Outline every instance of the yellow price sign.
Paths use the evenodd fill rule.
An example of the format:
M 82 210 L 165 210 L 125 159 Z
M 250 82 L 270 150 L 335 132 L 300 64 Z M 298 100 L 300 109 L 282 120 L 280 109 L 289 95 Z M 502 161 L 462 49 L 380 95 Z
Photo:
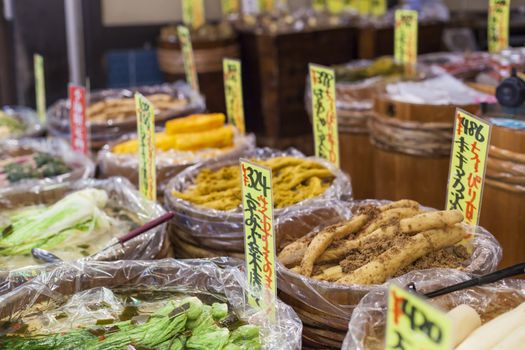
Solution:
M 357 10 L 359 14 L 364 15 L 366 15 L 370 13 L 370 0 L 352 0 L 352 4 L 351 6 Z
M 489 52 L 493 53 L 508 48 L 509 44 L 509 22 L 510 0 L 489 0 L 489 10 L 487 31 Z
M 187 26 L 189 26 L 195 29 L 201 27 L 205 22 L 205 16 L 204 5 L 203 0 L 182 0 L 182 10 L 183 23 Z
M 324 11 L 326 8 L 326 0 L 312 0 L 312 8 L 317 11 Z
M 42 56 L 38 54 L 34 54 L 34 67 L 35 89 L 35 95 L 36 101 L 37 113 L 41 122 L 44 123 L 46 122 L 46 99 L 45 84 L 44 65 L 44 61 Z
M 245 133 L 245 119 L 243 101 L 242 80 L 241 63 L 239 60 L 227 59 L 223 59 L 223 66 L 224 84 L 227 113 L 229 123 L 233 125 L 243 134 Z
M 341 13 L 345 8 L 345 0 L 326 0 L 326 6 L 331 13 L 336 14 Z
M 340 161 L 339 151 L 338 128 L 336 106 L 335 71 L 331 69 L 317 65 L 311 64 L 309 66 L 310 84 L 312 100 L 313 127 L 315 146 L 315 156 L 328 160 L 339 167 Z
M 275 253 L 275 238 L 273 220 L 272 170 L 244 159 L 240 159 L 243 213 L 244 215 L 245 253 L 247 276 L 251 292 L 248 297 L 248 301 L 252 306 L 261 308 L 274 318 L 276 316 L 275 305 L 272 301 L 277 295 Z
M 392 350 L 398 349 L 411 350 L 450 350 L 452 341 L 451 335 L 452 329 L 452 325 L 446 314 L 431 305 L 416 295 L 395 285 L 390 285 L 388 292 L 388 302 L 386 331 L 385 350 Z
M 394 53 L 396 62 L 409 67 L 415 67 L 417 61 L 418 37 L 418 15 L 417 11 L 411 10 L 396 10 L 395 15 L 395 34 Z
M 222 11 L 223 15 L 228 15 L 234 13 L 239 13 L 240 11 L 240 4 L 239 0 L 222 0 L 221 5 L 222 3 Z
M 178 34 L 180 45 L 182 50 L 186 79 L 188 83 L 195 91 L 199 92 L 199 85 L 192 45 L 191 38 L 188 28 L 184 26 L 178 26 Z
M 376 16 L 377 17 L 382 16 L 386 13 L 387 9 L 387 4 L 386 0 L 370 0 L 370 12 L 372 16 Z
M 135 103 L 137 119 L 137 130 L 139 145 L 139 188 L 141 193 L 147 198 L 154 201 L 156 200 L 156 159 L 155 136 L 155 121 L 154 106 L 142 95 L 136 92 L 135 97 Z
M 479 217 L 485 177 L 486 163 L 490 141 L 491 131 L 491 124 L 461 109 L 457 109 L 455 114 L 454 133 L 448 182 L 446 209 L 458 209 L 464 214 L 465 222 L 471 225 L 477 225 L 479 222 Z

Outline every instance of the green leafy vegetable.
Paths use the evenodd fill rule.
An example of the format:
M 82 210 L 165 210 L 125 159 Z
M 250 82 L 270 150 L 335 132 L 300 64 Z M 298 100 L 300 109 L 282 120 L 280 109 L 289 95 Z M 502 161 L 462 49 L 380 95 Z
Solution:
M 96 189 L 85 189 L 68 195 L 48 208 L 38 209 L 32 208 L 24 209 L 11 217 L 8 225 L 0 228 L 0 256 L 29 254 L 32 248 L 50 249 L 65 241 L 69 236 L 77 234 L 88 234 L 97 228 L 109 228 L 112 219 L 101 210 L 106 205 L 108 198 L 105 191 Z
M 74 330 L 63 334 L 57 334 L 26 336 L 11 334 L 0 338 L 0 349 L 25 350 L 119 350 L 126 349 L 130 346 L 138 350 L 243 350 L 260 349 L 259 330 L 257 326 L 248 325 L 242 326 L 232 332 L 226 328 L 221 327 L 213 321 L 213 310 L 220 310 L 220 317 L 227 308 L 227 304 L 215 304 L 211 307 L 202 303 L 198 298 L 189 297 L 179 301 L 168 301 L 166 305 L 156 311 L 143 323 L 138 323 L 132 319 L 98 327 Z

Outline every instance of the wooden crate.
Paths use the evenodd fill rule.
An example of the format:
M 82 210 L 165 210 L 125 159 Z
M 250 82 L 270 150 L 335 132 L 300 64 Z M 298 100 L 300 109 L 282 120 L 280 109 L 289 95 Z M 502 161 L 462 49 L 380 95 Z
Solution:
M 305 109 L 304 95 L 306 84 L 309 63 L 328 65 L 345 63 L 355 58 L 357 44 L 356 39 L 356 29 L 349 27 L 272 35 L 243 30 L 240 32 L 241 54 L 243 65 L 243 82 L 247 128 L 267 140 L 271 139 L 275 140 L 311 134 L 312 127 Z
M 370 27 L 364 27 L 359 29 L 358 36 L 358 57 L 364 59 L 370 59 L 385 55 L 392 55 L 394 43 L 394 27 L 388 27 L 378 28 Z M 420 24 L 418 34 L 418 54 L 437 52 L 442 50 L 441 40 L 444 28 L 444 23 L 431 23 L 427 24 Z

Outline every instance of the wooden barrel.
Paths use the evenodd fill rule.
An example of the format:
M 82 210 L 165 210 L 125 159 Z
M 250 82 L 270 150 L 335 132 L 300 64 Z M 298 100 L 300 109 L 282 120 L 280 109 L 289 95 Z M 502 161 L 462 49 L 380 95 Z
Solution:
M 523 262 L 525 257 L 525 131 L 525 122 L 517 122 L 516 125 L 521 124 L 522 129 L 496 125 L 492 127 L 491 146 L 487 166 L 486 181 L 484 189 L 480 221 L 482 226 L 485 227 L 493 233 L 502 245 L 504 253 L 501 266 L 507 266 Z
M 195 62 L 201 93 L 206 97 L 206 104 L 209 110 L 213 111 L 226 113 L 222 70 L 223 64 L 223 58 L 238 58 L 240 54 L 239 46 L 236 35 L 228 39 L 205 40 L 192 41 Z M 183 57 L 178 41 L 170 41 L 161 39 L 157 51 L 160 68 L 165 74 L 168 81 L 175 81 L 185 77 Z
M 455 109 L 459 106 L 451 105 L 439 105 L 415 104 L 391 100 L 386 95 L 380 95 L 375 98 L 374 109 L 374 116 L 370 123 L 371 140 L 374 145 L 374 154 L 373 159 L 375 171 L 374 175 L 375 191 L 376 197 L 392 200 L 397 200 L 408 198 L 415 200 L 423 205 L 435 208 L 441 208 L 445 205 L 454 115 Z M 459 107 L 473 113 L 478 112 L 478 105 L 465 105 Z
M 376 84 L 368 84 L 364 86 L 360 84 L 346 84 L 342 83 L 337 85 L 337 97 L 338 103 L 337 112 L 340 148 L 341 164 L 341 168 L 350 175 L 353 191 L 353 195 L 354 199 L 360 199 L 375 198 L 375 192 L 373 176 L 374 172 L 374 165 L 373 161 L 374 151 L 369 139 L 369 133 L 368 122 L 372 115 L 373 99 L 377 89 Z

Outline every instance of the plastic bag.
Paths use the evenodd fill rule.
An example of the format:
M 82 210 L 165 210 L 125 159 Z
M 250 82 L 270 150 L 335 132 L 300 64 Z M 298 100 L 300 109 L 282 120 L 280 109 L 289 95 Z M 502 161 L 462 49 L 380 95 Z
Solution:
M 479 103 L 484 102 L 491 103 L 495 102 L 495 97 L 480 92 L 469 87 L 459 80 L 448 74 L 443 74 L 432 78 L 417 82 L 400 82 L 393 84 L 388 84 L 385 89 L 392 100 L 409 103 L 420 104 L 447 105 L 453 104 L 459 106 Z
M 67 302 L 71 302 L 73 297 L 81 292 L 98 291 L 91 289 L 103 287 L 110 289 L 117 287 L 137 291 L 160 291 L 179 292 L 187 294 L 201 294 L 227 302 L 229 306 L 243 321 L 261 326 L 263 349 L 301 350 L 301 322 L 291 307 L 277 300 L 276 323 L 271 322 L 262 312 L 251 307 L 246 301 L 248 285 L 245 275 L 241 270 L 243 264 L 241 261 L 224 258 L 210 260 L 179 260 L 167 259 L 155 261 L 119 261 L 110 263 L 106 262 L 85 261 L 57 264 L 30 282 L 5 295 L 0 297 L 0 319 L 12 319 L 26 314 L 29 307 L 39 302 L 49 305 L 63 305 Z M 79 309 L 86 309 L 81 302 Z M 78 315 L 77 319 L 86 314 L 85 312 Z
M 21 191 L 38 191 L 47 186 L 56 186 L 66 182 L 75 181 L 88 178 L 94 175 L 95 166 L 92 161 L 84 155 L 73 152 L 68 143 L 60 139 L 23 139 L 19 140 L 6 140 L 0 142 L 0 160 L 2 161 L 16 156 L 20 156 L 37 152 L 43 152 L 61 158 L 64 162 L 72 171 L 58 176 L 41 179 L 24 179 L 4 187 L 0 188 L 0 206 L 4 201 L 7 195 Z
M 124 178 L 115 178 L 104 180 L 89 179 L 71 183 L 65 183 L 55 186 L 48 186 L 36 187 L 14 193 L 0 200 L 0 210 L 14 209 L 37 204 L 49 204 L 54 203 L 70 193 L 87 188 L 103 189 L 108 195 L 107 208 L 123 208 L 134 215 L 136 220 L 143 224 L 164 214 L 165 210 L 155 202 L 144 199 L 140 193 Z M 86 260 L 103 260 L 108 261 L 126 259 L 155 259 L 169 257 L 170 246 L 166 233 L 166 224 L 162 224 L 122 244 L 118 244 L 83 259 Z M 38 265 L 19 268 L 9 271 L 4 268 L 0 267 L 0 295 L 38 274 L 39 272 L 48 270 L 48 265 Z M 114 232 L 116 237 L 108 241 L 106 247 L 117 242 L 116 238 L 123 236 L 128 232 Z M 56 254 L 60 257 L 60 253 Z
M 418 291 L 426 293 L 467 280 L 472 276 L 456 270 L 442 269 L 433 269 L 431 270 L 415 271 L 390 281 L 376 288 L 364 297 L 354 311 L 349 324 L 349 330 L 343 344 L 342 350 L 368 350 L 383 349 L 386 317 L 388 287 L 392 282 L 400 286 L 405 286 L 410 283 L 415 283 Z M 517 306 L 525 300 L 525 280 L 506 279 L 495 283 L 463 290 L 444 295 L 430 300 L 431 303 L 445 311 L 450 310 L 459 305 L 466 304 L 474 308 L 480 315 L 483 323 Z
M 244 135 L 236 134 L 234 140 L 234 146 L 230 149 L 226 150 L 214 149 L 205 149 L 198 151 L 180 151 L 172 150 L 164 152 L 160 151 L 156 151 L 157 182 L 158 192 L 162 193 L 168 181 L 189 166 L 208 159 L 220 159 L 224 157 L 237 157 L 244 152 L 253 150 L 255 147 L 255 139 L 254 135 Z M 138 186 L 138 171 L 139 161 L 136 154 L 116 154 L 111 151 L 115 144 L 108 144 L 99 152 L 97 161 L 100 171 L 100 177 L 104 178 L 114 176 L 123 176 L 130 180 L 134 185 Z M 135 134 L 124 137 L 116 143 L 116 144 L 136 136 Z
M 195 178 L 202 169 L 208 168 L 213 170 L 239 163 L 239 156 L 224 159 L 208 161 L 188 168 L 171 180 L 166 187 L 165 194 L 165 203 L 168 209 L 175 212 L 175 216 L 169 226 L 170 237 L 176 250 L 182 250 L 179 254 L 187 258 L 193 253 L 193 257 L 208 257 L 225 254 L 241 257 L 244 249 L 243 214 L 240 207 L 229 211 L 224 211 L 198 207 L 189 202 L 173 196 L 172 191 L 183 191 L 193 184 Z M 307 159 L 314 159 L 332 172 L 335 176 L 333 183 L 321 196 L 305 200 L 289 207 L 274 210 L 274 215 L 276 219 L 280 216 L 289 213 L 294 213 L 298 210 L 309 207 L 318 202 L 346 197 L 351 198 L 351 186 L 347 175 L 330 163 L 317 158 L 307 157 L 295 149 L 284 151 L 279 151 L 267 148 L 261 148 L 253 151 L 244 153 L 242 157 L 248 159 L 252 158 L 265 159 L 282 156 L 290 156 Z
M 26 137 L 36 137 L 42 135 L 44 131 L 44 127 L 41 123 L 39 118 L 36 112 L 32 109 L 26 107 L 16 106 L 5 106 L 0 109 L 0 117 L 2 113 L 3 113 L 10 117 L 12 117 L 19 121 L 23 124 L 23 130 L 16 134 L 15 135 L 9 134 L 6 137 L 3 132 L 0 131 L 0 140 L 7 139 L 18 139 Z
M 167 121 L 174 118 L 204 111 L 205 105 L 203 97 L 198 93 L 194 91 L 184 82 L 177 82 L 172 84 L 166 84 L 151 86 L 146 86 L 129 89 L 113 89 L 97 91 L 89 95 L 89 101 L 93 103 L 107 100 L 129 98 L 133 98 L 134 92 L 139 92 L 146 96 L 156 94 L 167 94 L 177 98 L 179 101 L 186 101 L 186 104 L 179 109 L 165 110 L 160 113 L 156 113 L 155 124 L 162 125 Z M 109 119 L 104 122 L 98 122 L 90 121 L 88 115 L 87 118 L 89 133 L 89 140 L 93 149 L 99 149 L 105 144 L 113 141 L 124 134 L 136 132 L 137 128 L 135 116 L 133 112 L 129 117 L 125 117 L 122 121 Z M 69 100 L 60 100 L 50 107 L 47 114 L 47 124 L 50 135 L 62 138 L 69 138 Z
M 324 346 L 339 347 L 345 336 L 350 318 L 356 306 L 363 297 L 378 285 L 346 285 L 329 282 L 306 277 L 294 272 L 278 262 L 278 286 L 281 299 L 287 303 L 292 305 L 303 321 L 305 338 L 312 338 L 312 346 Z M 466 271 L 478 274 L 485 274 L 495 270 L 501 258 L 502 252 L 500 245 L 492 235 L 481 227 L 477 227 L 471 242 L 473 249 L 471 257 L 464 267 Z M 284 247 L 283 240 L 288 242 L 293 241 L 307 234 L 318 230 L 338 222 L 349 220 L 352 216 L 352 208 L 356 205 L 366 204 L 383 205 L 391 201 L 366 200 L 349 203 L 342 202 L 330 204 L 332 208 L 337 208 L 338 216 L 317 220 L 313 220 L 308 224 L 302 223 L 301 229 L 290 237 L 278 235 L 276 244 L 278 252 Z M 277 222 L 277 228 L 291 220 L 297 221 L 293 214 L 280 217 Z M 305 218 L 307 213 L 302 213 Z M 422 208 L 428 210 L 434 209 Z

